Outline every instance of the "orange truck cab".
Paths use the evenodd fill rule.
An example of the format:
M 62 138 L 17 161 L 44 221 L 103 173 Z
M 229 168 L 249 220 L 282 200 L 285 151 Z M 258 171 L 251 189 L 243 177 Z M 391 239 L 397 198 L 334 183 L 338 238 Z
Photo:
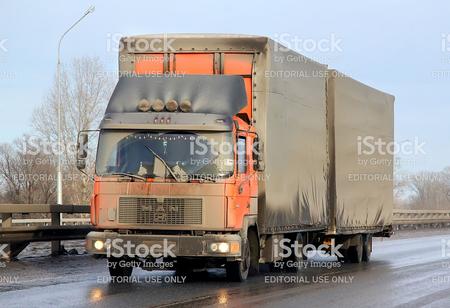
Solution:
M 95 254 L 107 254 L 110 260 L 133 259 L 138 255 L 133 249 L 123 253 L 119 244 L 132 243 L 133 247 L 163 245 L 165 239 L 173 255 L 162 252 L 166 259 L 176 259 L 173 267 L 179 271 L 210 265 L 226 267 L 229 276 L 236 280 L 244 280 L 250 269 L 250 248 L 245 239 L 250 228 L 253 242 L 257 238 L 256 229 L 251 227 L 256 225 L 258 149 L 258 136 L 252 124 L 252 78 L 253 52 L 176 52 L 133 54 L 133 70 L 126 74 L 122 74 L 110 101 L 100 128 L 94 189 L 91 204 L 91 222 L 98 229 L 87 236 L 87 250 Z M 110 268 L 111 276 L 128 276 L 133 268 L 127 267 Z M 156 259 L 154 252 L 144 259 Z

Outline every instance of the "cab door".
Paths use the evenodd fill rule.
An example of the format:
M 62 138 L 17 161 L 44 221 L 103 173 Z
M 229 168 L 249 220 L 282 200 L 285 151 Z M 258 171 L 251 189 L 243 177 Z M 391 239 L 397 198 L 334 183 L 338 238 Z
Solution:
M 249 178 L 251 167 L 250 169 L 249 160 L 248 149 L 250 145 L 249 139 L 246 133 L 238 133 L 236 141 L 236 151 L 235 155 L 236 159 L 235 176 L 236 180 L 233 188 L 234 196 L 228 200 L 228 212 L 227 223 L 228 227 L 241 228 L 243 216 L 248 213 L 250 205 L 250 182 Z

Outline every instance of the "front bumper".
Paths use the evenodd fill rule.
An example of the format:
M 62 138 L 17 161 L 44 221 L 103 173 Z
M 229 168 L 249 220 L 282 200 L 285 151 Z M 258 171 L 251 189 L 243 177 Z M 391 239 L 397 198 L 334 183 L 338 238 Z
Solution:
M 86 242 L 86 250 L 90 253 L 116 257 L 127 256 L 132 257 L 136 256 L 141 257 L 151 257 L 155 258 L 166 257 L 222 257 L 239 259 L 241 255 L 242 239 L 238 234 L 208 234 L 200 236 L 180 235 L 157 235 L 135 234 L 120 234 L 116 232 L 104 231 L 106 232 L 92 231 L 87 235 Z

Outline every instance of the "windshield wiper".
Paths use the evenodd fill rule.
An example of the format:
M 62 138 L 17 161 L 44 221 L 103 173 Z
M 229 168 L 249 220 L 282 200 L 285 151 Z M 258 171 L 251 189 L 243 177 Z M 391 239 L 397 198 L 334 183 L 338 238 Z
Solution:
M 152 149 L 145 144 L 143 143 L 141 144 L 157 158 L 161 161 L 166 168 L 174 179 L 178 182 L 182 182 L 182 180 L 181 176 L 177 176 L 175 173 L 169 166 L 164 159 L 163 159 Z
M 129 173 L 123 172 L 113 172 L 115 173 L 110 173 L 110 175 L 114 175 L 127 176 L 134 179 L 139 179 L 143 181 L 147 181 L 146 178 L 141 176 Z

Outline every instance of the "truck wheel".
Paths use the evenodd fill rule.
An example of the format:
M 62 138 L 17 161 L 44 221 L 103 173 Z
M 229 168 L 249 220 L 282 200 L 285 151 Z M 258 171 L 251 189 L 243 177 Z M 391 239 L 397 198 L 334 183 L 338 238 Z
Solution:
M 255 243 L 254 243 L 257 239 L 256 233 L 250 228 L 247 234 L 247 238 L 243 240 L 242 256 L 242 260 L 238 261 L 232 261 L 226 263 L 226 273 L 228 280 L 237 282 L 241 282 L 246 280 L 248 276 L 251 267 L 255 264 L 254 260 L 258 253 L 255 257 Z M 252 263 L 252 256 L 254 261 Z M 255 269 L 251 270 L 255 272 Z M 258 245 L 257 241 L 256 245 Z M 253 250 L 253 257 L 252 255 Z
M 304 255 L 302 249 L 297 257 L 293 250 L 292 253 L 286 260 L 287 261 L 291 261 L 295 263 L 296 264 L 300 265 L 301 263 L 302 262 L 307 260 L 307 255 Z M 297 233 L 295 237 L 295 241 L 299 243 L 298 244 L 303 246 L 304 244 L 303 237 L 301 233 Z M 286 269 L 286 271 L 291 272 L 298 272 L 300 269 L 300 267 L 287 267 L 287 263 L 285 263 Z
M 108 269 L 111 277 L 116 278 L 121 278 L 130 277 L 132 273 L 134 267 L 130 266 L 124 266 L 121 261 L 126 261 L 126 259 L 122 258 L 118 258 L 110 257 L 112 258 L 108 258 Z
M 372 249 L 372 237 L 370 234 L 367 234 L 363 235 L 363 246 L 362 261 L 365 262 L 369 262 L 370 260 Z
M 362 241 L 356 245 L 348 247 L 348 260 L 352 263 L 361 263 L 362 261 L 363 249 L 363 245 Z
M 270 273 L 278 273 L 282 272 L 282 269 L 279 267 L 275 267 L 275 263 L 273 262 L 269 263 L 267 263 L 268 267 Z
M 249 229 L 248 232 L 248 236 L 250 248 L 250 263 L 249 274 L 250 276 L 257 275 L 259 272 L 259 241 L 257 233 L 254 229 Z
M 193 270 L 192 265 L 188 260 L 183 259 L 179 258 L 181 259 L 177 259 L 175 266 L 176 275 L 181 276 L 187 276 L 191 274 L 192 274 Z
M 338 256 L 337 257 L 338 262 L 347 262 L 349 260 L 348 255 L 348 249 L 339 249 L 339 253 L 343 256 L 342 257 Z

